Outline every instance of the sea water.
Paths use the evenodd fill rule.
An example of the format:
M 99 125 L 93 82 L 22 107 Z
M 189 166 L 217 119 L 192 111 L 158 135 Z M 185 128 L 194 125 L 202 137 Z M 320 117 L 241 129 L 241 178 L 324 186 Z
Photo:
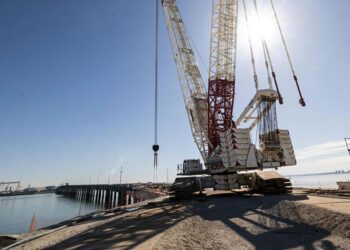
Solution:
M 51 193 L 49 194 L 21 195 L 19 196 L 6 196 L 0 197 L 0 235 L 5 234 L 15 234 L 28 232 L 34 214 L 35 215 L 36 221 L 36 227 L 39 228 L 45 227 L 74 217 L 80 215 L 86 214 L 100 209 L 101 208 L 89 203 L 81 203 L 74 199 Z
M 302 175 L 288 176 L 286 177 L 290 178 L 292 183 L 294 187 L 318 188 L 328 189 L 329 188 L 337 188 L 337 182 L 340 181 L 350 181 L 350 173 L 331 173 L 329 174 L 324 174 L 306 175 Z

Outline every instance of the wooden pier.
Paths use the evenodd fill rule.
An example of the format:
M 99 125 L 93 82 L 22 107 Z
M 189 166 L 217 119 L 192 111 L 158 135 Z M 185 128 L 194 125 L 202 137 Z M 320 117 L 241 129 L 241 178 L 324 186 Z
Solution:
M 80 202 L 86 202 L 95 204 L 101 206 L 105 208 L 111 208 L 119 206 L 123 206 L 132 204 L 157 197 L 158 195 L 154 193 L 150 190 L 138 188 L 131 184 L 115 184 L 111 185 L 103 184 L 96 184 L 94 185 L 67 185 L 61 186 L 56 189 L 56 194 L 62 195 L 76 199 Z

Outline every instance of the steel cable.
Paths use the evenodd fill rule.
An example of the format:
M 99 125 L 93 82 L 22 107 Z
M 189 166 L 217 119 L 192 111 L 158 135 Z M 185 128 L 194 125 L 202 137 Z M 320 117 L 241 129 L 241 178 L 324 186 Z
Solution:
M 243 4 L 244 10 L 245 18 L 247 29 L 249 43 L 250 49 L 251 58 L 253 69 L 254 76 L 254 80 L 256 91 L 260 90 L 259 89 L 259 85 L 258 78 L 256 71 L 256 67 L 253 50 L 252 45 L 251 37 L 250 33 L 250 29 L 248 20 L 246 4 L 245 5 L 245 0 L 243 0 Z
M 296 84 L 300 99 L 299 98 L 299 102 L 303 107 L 307 105 L 306 104 L 302 95 L 299 84 L 294 68 L 289 52 L 287 46 L 282 29 L 278 18 L 276 10 L 274 5 L 273 0 L 270 0 L 271 5 L 273 10 L 276 21 L 284 47 L 289 63 L 293 76 L 293 78 Z

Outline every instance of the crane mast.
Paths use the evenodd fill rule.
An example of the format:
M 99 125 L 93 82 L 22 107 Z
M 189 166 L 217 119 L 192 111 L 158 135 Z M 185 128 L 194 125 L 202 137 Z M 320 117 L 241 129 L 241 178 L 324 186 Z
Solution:
M 201 155 L 204 161 L 206 161 L 208 157 L 208 153 L 209 143 L 207 133 L 207 95 L 195 56 L 192 48 L 181 16 L 175 0 L 162 0 L 162 5 L 171 44 L 176 65 L 184 101 L 192 133 Z
M 220 144 L 220 138 L 219 134 L 228 130 L 234 125 L 232 119 L 234 99 L 235 89 L 235 76 L 236 54 L 237 32 L 238 0 L 213 0 L 211 31 L 210 58 L 209 69 L 208 92 L 208 135 L 211 145 L 209 148 L 209 157 Z

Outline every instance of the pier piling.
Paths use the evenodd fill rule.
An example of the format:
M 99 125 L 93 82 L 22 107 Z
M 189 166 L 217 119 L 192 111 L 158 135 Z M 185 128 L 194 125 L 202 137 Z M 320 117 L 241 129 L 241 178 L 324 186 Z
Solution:
M 139 202 L 143 200 L 155 198 L 157 195 L 150 191 L 146 189 L 139 189 L 135 188 L 132 184 L 115 184 L 111 185 L 99 184 L 94 185 L 66 185 L 58 187 L 56 191 L 56 194 L 64 195 L 68 197 L 76 199 L 79 202 L 84 202 L 91 203 L 97 206 L 107 209 L 119 206 L 123 206 L 128 205 Z

